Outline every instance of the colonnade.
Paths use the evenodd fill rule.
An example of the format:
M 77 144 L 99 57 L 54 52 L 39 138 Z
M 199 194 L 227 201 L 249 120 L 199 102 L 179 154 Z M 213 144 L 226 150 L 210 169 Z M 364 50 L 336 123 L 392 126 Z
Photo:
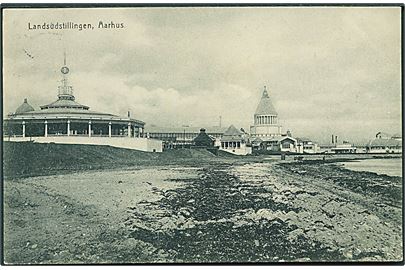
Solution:
M 138 127 L 134 126 L 134 130 L 132 130 L 132 123 L 128 121 L 127 128 L 127 136 L 130 137 L 141 137 L 143 136 L 144 130 L 142 127 Z M 66 129 L 66 134 L 67 136 L 71 136 L 71 121 L 67 119 L 66 124 L 67 124 Z M 48 122 L 46 119 L 44 122 L 44 136 L 48 138 Z M 22 120 L 22 137 L 26 137 L 26 122 Z M 92 123 L 89 119 L 88 124 L 88 137 L 92 137 Z M 108 122 L 108 137 L 111 137 L 115 135 L 112 135 L 112 122 Z M 135 131 L 138 131 L 138 132 L 137 136 L 136 135 Z M 134 132 L 133 136 L 132 135 L 132 131 L 134 131 Z
M 221 142 L 221 147 L 222 149 L 235 148 L 240 148 L 241 146 L 241 142 L 237 141 L 239 142 Z
M 277 124 L 277 116 L 256 116 L 255 123 L 256 124 L 262 125 L 265 124 Z

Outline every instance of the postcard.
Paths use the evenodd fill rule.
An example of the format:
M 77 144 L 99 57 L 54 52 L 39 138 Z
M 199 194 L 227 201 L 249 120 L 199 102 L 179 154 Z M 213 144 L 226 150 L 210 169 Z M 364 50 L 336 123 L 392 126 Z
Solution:
M 2 263 L 6 265 L 73 264 L 257 264 L 372 263 L 403 264 L 402 71 L 402 5 L 212 5 L 47 5 L 2 5 L 3 109 L 2 126 L 3 168 L 2 191 L 3 246 Z

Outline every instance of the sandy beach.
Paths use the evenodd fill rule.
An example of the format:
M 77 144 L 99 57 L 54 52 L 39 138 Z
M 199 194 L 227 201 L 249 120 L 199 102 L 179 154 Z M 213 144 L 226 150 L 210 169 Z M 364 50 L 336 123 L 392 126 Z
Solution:
M 255 158 L 240 159 L 224 158 L 201 158 L 187 158 L 188 164 L 181 166 L 171 159 L 164 165 L 147 166 L 143 165 L 109 169 L 85 170 L 78 172 L 8 179 L 4 180 L 5 260 L 9 264 L 42 263 L 118 263 L 173 262 L 273 262 L 296 261 L 300 262 L 329 261 L 402 261 L 402 178 L 371 173 L 350 171 L 332 162 L 315 161 L 293 162 L 281 162 L 277 159 Z

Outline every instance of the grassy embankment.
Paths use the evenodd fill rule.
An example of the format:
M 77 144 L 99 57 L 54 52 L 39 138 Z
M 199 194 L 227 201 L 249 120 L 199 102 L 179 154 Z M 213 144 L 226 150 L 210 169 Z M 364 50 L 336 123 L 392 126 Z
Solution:
M 117 148 L 109 146 L 53 144 L 41 144 L 29 142 L 3 142 L 3 162 L 4 176 L 7 178 L 15 178 L 44 175 L 62 174 L 85 170 L 109 169 L 136 166 L 152 166 L 167 165 L 175 162 L 181 159 L 184 166 L 189 162 L 203 162 L 207 159 L 213 159 L 232 158 L 230 154 L 221 153 L 218 157 L 203 149 L 180 149 L 159 153 L 146 152 L 128 149 Z

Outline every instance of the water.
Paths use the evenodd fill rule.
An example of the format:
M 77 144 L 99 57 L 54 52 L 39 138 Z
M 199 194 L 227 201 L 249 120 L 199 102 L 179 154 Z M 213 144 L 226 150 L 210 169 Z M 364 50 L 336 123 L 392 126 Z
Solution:
M 392 176 L 402 176 L 402 161 L 401 157 L 396 159 L 369 159 L 349 162 L 345 162 L 339 163 L 344 165 L 345 168 L 356 171 L 365 171 Z

